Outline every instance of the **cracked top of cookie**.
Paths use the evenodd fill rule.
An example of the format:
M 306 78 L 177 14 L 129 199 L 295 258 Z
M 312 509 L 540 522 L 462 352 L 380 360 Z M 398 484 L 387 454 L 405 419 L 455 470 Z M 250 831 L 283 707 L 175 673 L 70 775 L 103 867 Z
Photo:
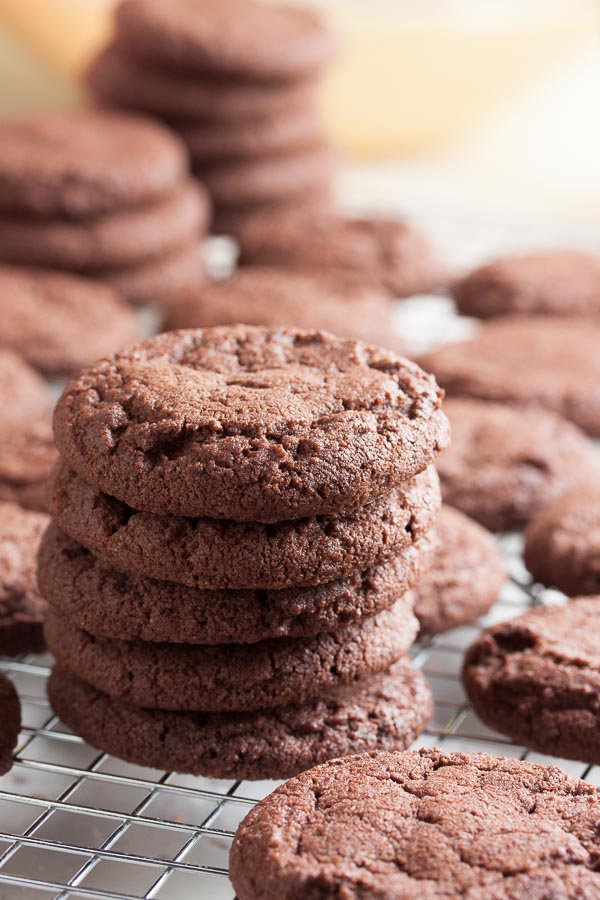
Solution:
M 354 340 L 337 338 L 322 332 L 237 326 L 171 332 L 138 344 L 87 369 L 66 387 L 54 416 L 55 439 L 66 461 L 84 480 L 135 508 L 156 513 L 270 522 L 354 509 L 425 469 L 449 440 L 448 423 L 440 408 L 443 395 L 432 377 L 401 356 Z

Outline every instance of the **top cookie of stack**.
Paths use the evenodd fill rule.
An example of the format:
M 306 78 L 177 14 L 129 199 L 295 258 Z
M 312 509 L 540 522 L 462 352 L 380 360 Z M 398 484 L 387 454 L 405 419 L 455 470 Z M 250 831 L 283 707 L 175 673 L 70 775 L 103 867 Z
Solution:
M 116 11 L 116 39 L 91 66 L 87 80 L 92 91 L 103 103 L 145 111 L 162 117 L 179 131 L 189 149 L 195 171 L 208 188 L 216 209 L 216 230 L 234 232 L 247 215 L 278 208 L 290 203 L 319 207 L 330 199 L 331 153 L 322 135 L 315 101 L 320 72 L 336 50 L 336 39 L 310 11 L 251 0 L 210 0 L 200 3 L 176 0 L 166 4 L 157 0 L 125 0 Z
M 0 124 L 0 261 L 29 266 L 41 266 L 84 273 L 110 284 L 134 303 L 167 302 L 181 291 L 197 288 L 204 279 L 200 242 L 207 229 L 209 206 L 203 189 L 189 178 L 186 151 L 179 139 L 162 125 L 138 116 L 93 110 L 40 116 L 28 119 L 6 120 Z

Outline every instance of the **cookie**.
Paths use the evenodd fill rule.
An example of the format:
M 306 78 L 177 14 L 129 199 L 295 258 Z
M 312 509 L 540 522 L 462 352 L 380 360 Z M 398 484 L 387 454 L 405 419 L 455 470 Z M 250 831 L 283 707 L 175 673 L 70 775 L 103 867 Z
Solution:
M 16 655 L 28 652 L 40 652 L 45 648 L 42 633 L 42 622 L 45 610 L 45 604 L 38 591 L 36 575 L 36 557 L 41 537 L 49 521 L 47 516 L 36 512 L 26 511 L 11 503 L 0 503 L 0 655 Z
M 444 410 L 451 422 L 452 444 L 436 461 L 445 502 L 461 510 L 490 530 L 501 531 L 522 527 L 537 510 L 570 488 L 585 470 L 600 472 L 594 446 L 576 426 L 551 412 L 541 409 L 524 409 L 469 399 L 449 398 L 444 403 Z
M 46 384 L 39 374 L 32 369 L 20 356 L 11 350 L 0 346 L 0 424 L 2 428 L 13 427 L 25 427 L 40 420 L 47 420 L 51 407 L 51 396 Z
M 555 587 L 568 595 L 600 593 L 600 490 L 597 483 L 588 480 L 552 503 L 545 506 L 532 518 L 525 534 L 525 563 L 535 580 L 550 587 Z
M 65 113 L 56 113 L 19 119 L 5 119 L 0 124 L 0 210 L 47 216 L 62 216 L 75 219 L 97 216 L 151 201 L 174 189 L 186 175 L 187 161 L 183 144 L 177 136 L 155 121 L 136 116 L 94 109 Z
M 11 769 L 13 762 L 13 752 L 17 745 L 21 724 L 21 713 L 19 700 L 13 684 L 5 675 L 0 673 L 0 720 L 2 724 L 0 731 L 0 776 L 4 775 Z
M 276 267 L 258 267 L 248 266 L 237 270 L 229 278 L 211 282 L 197 292 L 181 298 L 169 308 L 163 326 L 166 331 L 185 328 L 208 327 L 241 323 L 268 327 L 285 326 L 323 329 L 342 336 L 356 337 L 384 345 L 401 340 L 395 338 L 393 320 L 389 298 L 375 288 L 356 284 L 349 280 L 314 276 L 308 273 L 282 270 Z
M 241 262 L 265 265 L 278 265 L 315 271 L 339 271 L 379 285 L 393 296 L 402 297 L 428 292 L 442 285 L 447 277 L 444 268 L 434 254 L 427 239 L 411 225 L 396 219 L 376 218 L 343 219 L 337 216 L 289 217 L 284 214 L 254 221 L 252 228 L 247 227 L 237 236 L 241 246 Z
M 454 283 L 452 293 L 458 308 L 464 314 L 484 318 L 517 314 L 536 314 L 566 316 L 600 316 L 600 255 L 574 251 L 555 251 L 501 258 L 479 268 Z
M 448 345 L 425 356 L 420 363 L 435 375 L 448 394 L 521 405 L 545 407 L 574 422 L 591 435 L 600 436 L 600 394 L 597 389 L 600 378 L 600 324 L 574 319 L 560 319 L 545 317 L 513 316 L 485 323 L 473 338 Z
M 55 271 L 0 266 L 0 318 L 2 325 L 0 344 L 16 351 L 46 377 L 59 377 L 72 375 L 99 358 L 133 342 L 140 337 L 140 329 L 136 317 L 119 296 L 106 285 L 72 275 Z
M 538 607 L 516 618 L 489 629 L 470 647 L 466 655 L 463 672 L 464 686 L 477 714 L 488 726 L 509 736 L 514 741 L 544 753 L 594 764 L 600 763 L 600 654 L 598 636 L 600 625 L 600 596 L 576 598 L 565 606 Z
M 44 420 L 27 426 L 11 427 L 1 427 L 0 432 L 0 502 L 13 502 L 24 508 L 37 511 L 46 511 L 49 474 L 57 459 L 52 433 L 49 423 Z
M 437 552 L 432 553 L 432 564 L 425 572 L 414 590 L 416 614 L 423 634 L 434 635 L 474 621 L 489 610 L 498 597 L 506 578 L 506 573 L 502 557 L 494 538 L 478 524 L 451 507 L 443 507 L 435 528 L 437 540 Z
M 230 877 L 239 900 L 305 900 L 309 898 L 428 900 L 460 897 L 485 900 L 550 900 L 595 900 L 600 890 L 597 860 L 600 843 L 597 826 L 600 803 L 595 787 L 554 767 L 482 754 L 445 753 L 439 749 L 415 751 L 370 753 L 331 760 L 288 781 L 252 808 L 239 827 L 230 852 Z
M 300 705 L 275 708 L 271 711 L 231 713 L 186 713 L 141 709 L 110 697 L 58 668 L 53 669 L 48 685 L 48 692 L 54 710 L 61 720 L 93 746 L 135 764 L 215 778 L 252 779 L 273 779 L 288 778 L 317 763 L 333 757 L 374 749 L 400 750 L 410 745 L 422 731 L 432 712 L 431 694 L 422 673 L 404 658 L 387 670 Z
M 60 529 L 110 565 L 128 572 L 210 590 L 250 588 L 274 590 L 326 583 L 389 560 L 411 546 L 432 528 L 440 507 L 439 483 L 433 467 L 406 485 L 353 512 L 342 515 L 316 517 L 270 524 L 159 515 L 139 512 L 89 486 L 63 465 L 56 469 L 50 478 L 49 505 L 53 518 Z
M 91 483 L 138 509 L 181 516 L 207 516 L 241 521 L 268 522 L 343 511 L 364 504 L 425 468 L 449 441 L 447 421 L 440 407 L 442 395 L 433 379 L 412 363 L 388 351 L 320 332 L 240 326 L 172 332 L 155 337 L 82 372 L 65 390 L 54 412 L 55 442 L 67 463 Z
M 209 203 L 207 195 L 198 183 L 184 181 L 168 194 L 150 203 L 131 209 L 124 209 L 91 219 L 74 221 L 63 219 L 36 219 L 32 217 L 0 216 L 0 258 L 6 262 L 27 265 L 37 265 L 82 271 L 92 271 L 101 267 L 115 267 L 133 265 L 162 255 L 201 236 L 207 230 L 209 215 Z
M 117 40 L 98 55 L 88 70 L 85 77 L 89 89 L 102 103 L 127 109 L 142 110 L 168 119 L 176 129 L 210 121 L 227 123 L 233 126 L 262 117 L 276 120 L 279 116 L 313 107 L 316 101 L 318 80 L 313 74 L 294 81 L 257 81 L 204 72 L 200 75 L 174 69 L 157 69 L 134 58 Z
M 215 204 L 225 206 L 268 203 L 302 194 L 305 190 L 311 190 L 332 177 L 334 156 L 330 147 L 322 140 L 311 145 L 268 155 L 200 164 L 194 163 L 194 172 L 208 190 Z
M 204 0 L 201 6 L 186 0 L 174 0 L 166 6 L 161 0 L 125 0 L 116 10 L 117 31 L 123 43 L 133 54 L 165 66 L 202 72 L 209 70 L 260 79 L 295 78 L 319 68 L 332 58 L 337 49 L 337 39 L 312 11 L 290 6 L 269 5 L 255 0 Z
M 410 599 L 400 599 L 393 607 L 345 628 L 309 638 L 282 638 L 250 644 L 203 645 L 131 642 L 91 636 L 49 607 L 45 616 L 44 632 L 47 644 L 62 669 L 81 678 L 103 692 L 137 706 L 153 709 L 212 712 L 261 710 L 292 703 L 301 703 L 339 685 L 351 683 L 367 675 L 385 670 L 407 652 L 418 630 Z
M 332 217 L 335 205 L 331 179 L 325 179 L 320 183 L 315 185 L 298 194 L 266 203 L 221 205 L 215 210 L 212 222 L 212 234 L 234 237 L 240 246 L 244 245 L 246 234 L 252 234 L 258 228 L 263 228 L 265 222 L 273 219 L 277 221 L 284 220 L 313 221 L 317 218 Z M 243 268 L 258 268 L 251 263 Z
M 165 254 L 138 264 L 119 268 L 104 269 L 89 273 L 91 276 L 101 280 L 123 295 L 132 305 L 144 305 L 167 307 L 182 294 L 196 291 L 204 285 L 206 277 L 202 246 L 198 239 L 184 244 Z

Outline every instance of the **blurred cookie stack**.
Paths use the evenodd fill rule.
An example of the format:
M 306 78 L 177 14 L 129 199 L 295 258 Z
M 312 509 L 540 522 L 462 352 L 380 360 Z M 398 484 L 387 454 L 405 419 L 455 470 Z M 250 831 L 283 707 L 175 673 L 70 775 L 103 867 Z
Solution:
M 86 80 L 95 98 L 103 104 L 144 111 L 159 116 L 180 133 L 190 151 L 194 172 L 209 189 L 215 209 L 214 231 L 235 234 L 251 216 L 289 209 L 319 209 L 331 203 L 332 153 L 322 135 L 317 106 L 317 93 L 323 68 L 336 52 L 336 39 L 311 12 L 293 7 L 246 0 L 205 0 L 197 5 L 184 0 L 125 0 L 116 10 L 116 37 L 90 67 Z
M 87 369 L 66 388 L 55 413 L 55 435 L 62 459 L 53 476 L 51 511 L 54 521 L 42 543 L 39 568 L 40 587 L 50 607 L 44 631 L 57 663 L 48 688 L 55 712 L 92 745 L 136 763 L 218 777 L 285 777 L 327 757 L 377 748 L 404 749 L 419 735 L 431 713 L 431 697 L 425 681 L 406 655 L 418 629 L 410 590 L 431 562 L 440 496 L 433 460 L 449 439 L 436 382 L 415 365 L 387 351 L 317 332 L 237 326 L 163 334 Z

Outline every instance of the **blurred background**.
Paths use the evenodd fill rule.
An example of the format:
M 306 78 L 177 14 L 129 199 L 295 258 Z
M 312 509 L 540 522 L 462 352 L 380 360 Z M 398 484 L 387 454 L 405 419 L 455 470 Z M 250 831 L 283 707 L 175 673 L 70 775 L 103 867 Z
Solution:
M 467 215 L 600 226 L 600 3 L 593 0 L 364 0 L 309 0 L 331 19 L 343 37 L 344 50 L 327 81 L 322 103 L 328 131 L 346 155 L 342 177 L 344 197 L 364 197 L 366 184 L 372 204 L 457 212 Z M 110 33 L 113 0 L 0 0 L 0 115 L 73 106 L 81 101 L 76 77 Z

